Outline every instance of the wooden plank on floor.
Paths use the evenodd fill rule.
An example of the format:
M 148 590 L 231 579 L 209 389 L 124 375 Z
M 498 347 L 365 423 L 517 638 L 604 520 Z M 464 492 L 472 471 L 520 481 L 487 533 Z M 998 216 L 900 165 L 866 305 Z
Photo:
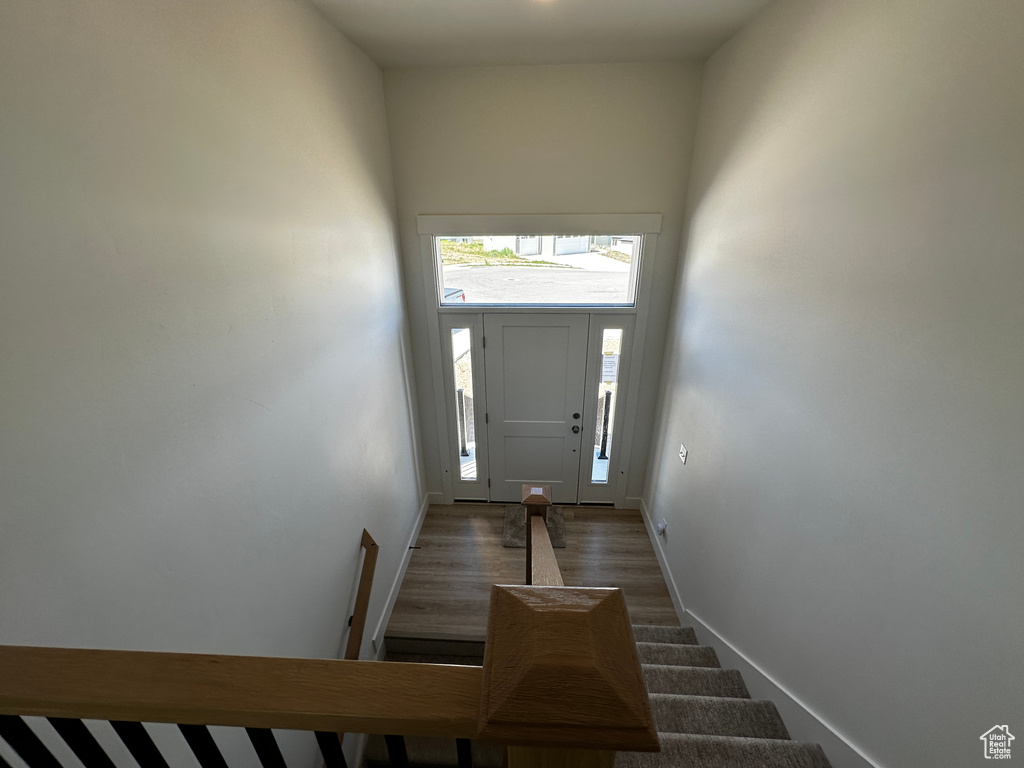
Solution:
M 523 584 L 526 549 L 507 549 L 501 546 L 504 504 L 458 504 L 430 506 L 399 594 L 386 634 L 390 636 L 477 640 L 485 638 L 491 584 Z M 614 586 L 623 589 L 632 623 L 678 625 L 678 619 L 639 511 L 596 507 L 563 507 L 566 527 L 567 548 L 554 550 L 566 586 Z

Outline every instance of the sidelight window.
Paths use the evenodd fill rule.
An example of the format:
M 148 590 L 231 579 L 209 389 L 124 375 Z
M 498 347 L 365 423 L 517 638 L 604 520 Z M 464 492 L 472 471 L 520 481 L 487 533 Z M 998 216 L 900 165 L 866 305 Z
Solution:
M 596 429 L 593 440 L 594 462 L 593 460 L 591 482 L 597 484 L 608 484 L 609 469 L 614 433 L 615 413 L 618 385 L 623 328 L 604 328 L 602 339 L 600 379 L 598 387 L 596 409 Z
M 476 439 L 475 428 L 475 403 L 473 385 L 472 354 L 472 332 L 469 327 L 451 329 L 452 373 L 454 377 L 456 400 L 454 410 L 456 415 L 459 450 L 459 463 L 460 479 L 464 481 L 477 481 Z

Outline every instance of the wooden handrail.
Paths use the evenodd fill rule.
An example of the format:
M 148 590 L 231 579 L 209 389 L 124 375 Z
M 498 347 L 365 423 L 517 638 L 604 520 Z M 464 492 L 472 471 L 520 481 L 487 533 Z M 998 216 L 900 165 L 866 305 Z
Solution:
M 379 549 L 375 541 L 366 529 L 362 531 L 361 546 L 365 551 L 353 614 L 351 618 L 350 627 L 344 658 L 348 660 L 357 660 L 359 656 L 367 615 L 369 601 Z
M 480 714 L 481 668 L 449 665 L 49 648 L 0 646 L 0 714 L 344 732 L 420 735 L 475 738 Z
M 531 555 L 529 584 L 537 586 L 563 586 L 564 584 L 553 549 L 545 520 L 541 515 L 535 515 L 530 518 L 529 534 L 531 541 Z
M 493 586 L 484 667 L 383 662 L 0 646 L 0 715 L 229 726 L 317 731 L 318 743 L 326 733 L 334 743 L 320 743 L 324 756 L 341 754 L 336 734 L 416 735 L 485 740 L 508 745 L 508 768 L 611 768 L 616 750 L 658 751 L 658 741 L 623 595 L 619 589 L 564 587 L 545 524 L 550 488 L 537 495 L 531 485 L 527 519 L 528 586 Z M 352 630 L 345 653 L 358 655 L 378 546 L 364 529 L 362 544 L 366 549 Z
M 548 509 L 551 503 L 551 485 L 526 483 L 521 486 L 521 497 L 525 512 L 526 556 L 525 584 L 532 585 L 562 586 L 563 583 L 546 527 Z

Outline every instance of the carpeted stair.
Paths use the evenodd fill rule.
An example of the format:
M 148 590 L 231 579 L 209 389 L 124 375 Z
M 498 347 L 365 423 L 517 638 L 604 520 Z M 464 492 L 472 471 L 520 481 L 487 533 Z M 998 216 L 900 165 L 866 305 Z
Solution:
M 722 670 L 713 648 L 698 645 L 695 634 L 691 628 L 634 625 L 633 630 L 661 746 L 660 753 L 618 752 L 615 768 L 831 768 L 819 745 L 792 741 L 773 702 L 752 700 L 738 670 Z
M 681 644 L 638 642 L 637 646 L 639 659 L 642 664 L 667 665 L 716 668 L 720 667 L 717 655 L 712 647 Z
M 634 625 L 633 630 L 661 746 L 660 753 L 618 752 L 615 768 L 831 768 L 819 745 L 792 741 L 773 702 L 752 700 L 739 671 L 721 668 L 713 647 L 699 646 L 692 628 Z M 404 646 L 393 640 L 388 643 L 387 660 L 478 664 L 482 662 L 483 644 L 441 644 L 434 648 L 429 641 L 412 641 Z M 406 737 L 410 765 L 419 766 L 453 766 L 457 764 L 455 742 L 449 739 Z M 472 742 L 474 768 L 501 768 L 503 748 L 480 742 Z M 389 766 L 383 737 L 370 737 L 365 757 L 369 766 Z

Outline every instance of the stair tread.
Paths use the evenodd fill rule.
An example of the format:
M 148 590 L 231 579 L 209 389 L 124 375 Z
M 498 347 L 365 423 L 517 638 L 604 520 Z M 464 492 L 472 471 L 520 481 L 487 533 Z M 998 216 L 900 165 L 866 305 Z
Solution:
M 831 768 L 819 744 L 792 741 L 773 702 L 752 699 L 738 670 L 722 669 L 713 647 L 699 645 L 692 627 L 633 625 L 633 631 L 661 747 L 660 753 L 617 752 L 614 768 Z M 406 745 L 410 763 L 419 766 L 453 766 L 458 764 L 454 739 L 406 736 Z M 473 761 L 477 768 L 501 768 L 504 750 L 496 745 L 473 741 Z M 390 764 L 383 737 L 370 736 L 365 754 L 367 766 L 385 766 Z M 435 649 L 403 648 L 393 656 L 406 661 Z M 449 659 L 472 663 L 468 658 L 453 657 Z
M 713 648 L 706 646 L 666 643 L 636 642 L 639 659 L 642 664 L 649 664 L 708 667 L 720 668 L 720 664 Z
M 789 734 L 774 704 L 770 701 L 746 699 L 659 693 L 650 695 L 651 708 L 659 733 L 678 733 L 788 740 Z
M 699 644 L 694 631 L 691 627 L 652 625 L 632 625 L 635 642 L 653 642 L 695 645 Z
M 683 695 L 700 695 L 733 698 L 749 699 L 750 695 L 739 671 L 734 669 L 678 665 L 642 664 L 642 670 L 649 693 L 673 693 Z
M 620 752 L 616 755 L 615 768 L 832 768 L 819 745 L 787 740 L 662 733 L 658 735 L 662 747 L 660 753 Z

